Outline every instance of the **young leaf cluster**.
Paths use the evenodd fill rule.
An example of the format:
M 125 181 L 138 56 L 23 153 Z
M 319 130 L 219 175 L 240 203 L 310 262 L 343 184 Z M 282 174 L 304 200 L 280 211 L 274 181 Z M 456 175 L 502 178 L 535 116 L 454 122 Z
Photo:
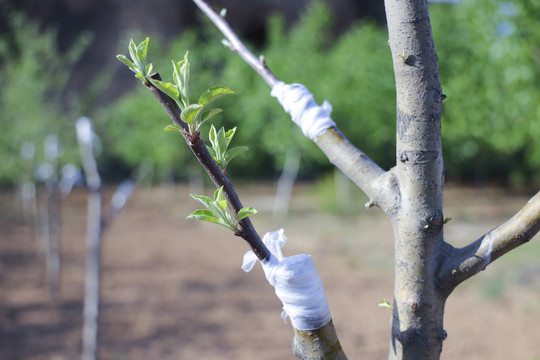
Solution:
M 233 215 L 228 211 L 227 202 L 223 194 L 223 186 L 215 191 L 213 199 L 203 195 L 190 194 L 191 197 L 205 205 L 206 209 L 200 209 L 187 216 L 187 219 L 195 219 L 218 224 L 223 226 L 237 233 L 240 232 L 239 221 L 240 221 L 248 216 L 258 213 L 256 209 L 249 207 L 245 207 L 238 211 L 236 216 Z
M 151 71 L 152 73 L 153 66 L 150 62 L 148 65 L 146 59 L 149 39 L 148 37 L 138 45 L 131 39 L 129 43 L 129 51 L 132 62 L 126 56 L 121 54 L 117 55 L 117 59 L 126 65 L 130 70 L 134 72 L 136 77 L 142 81 L 143 83 L 147 84 Z
M 137 46 L 132 39 L 129 44 L 129 51 L 132 61 L 123 55 L 117 55 L 118 59 L 132 70 L 145 85 L 150 86 L 150 83 L 174 100 L 181 110 L 180 119 L 189 126 L 189 135 L 198 138 L 200 126 L 214 116 L 220 113 L 222 109 L 208 109 L 209 104 L 222 96 L 233 93 L 231 89 L 224 87 L 212 87 L 201 94 L 197 103 L 191 104 L 189 98 L 189 90 L 190 66 L 187 51 L 182 60 L 178 62 L 172 61 L 173 69 L 173 83 L 158 80 L 151 77 L 152 64 L 147 65 L 146 61 L 149 38 L 147 38 Z M 228 209 L 228 205 L 223 193 L 223 186 L 214 192 L 214 198 L 198 195 L 190 195 L 205 205 L 206 209 L 197 210 L 188 216 L 189 219 L 196 219 L 219 224 L 237 233 L 240 233 L 239 222 L 244 218 L 257 212 L 254 208 L 247 207 L 241 208 L 235 216 Z M 207 147 L 214 160 L 223 172 L 230 160 L 249 148 L 242 146 L 227 149 L 236 131 L 236 127 L 227 131 L 222 127 L 218 132 L 212 124 L 210 131 L 211 147 Z M 185 132 L 184 128 L 178 124 L 170 124 L 164 129 Z
M 211 126 L 209 136 L 211 146 L 207 146 L 210 153 L 220 168 L 225 171 L 226 167 L 230 160 L 242 153 L 248 150 L 249 148 L 245 146 L 239 146 L 228 149 L 228 147 L 236 131 L 236 127 L 227 131 L 222 127 L 218 132 L 212 124 Z
M 181 120 L 188 124 L 192 135 L 198 133 L 199 129 L 202 124 L 221 112 L 223 110 L 218 108 L 210 109 L 208 107 L 210 103 L 223 96 L 234 93 L 232 90 L 226 87 L 211 87 L 200 95 L 197 103 L 191 104 L 189 98 L 188 84 L 190 75 L 189 70 L 188 52 L 187 51 L 182 61 L 175 63 L 173 60 L 173 78 L 174 84 L 167 82 L 152 79 L 152 83 L 158 88 L 176 101 L 182 111 L 181 116 Z
M 140 79 L 146 84 L 150 83 L 175 100 L 181 110 L 181 120 L 188 124 L 191 136 L 198 133 L 200 126 L 211 118 L 220 113 L 223 109 L 209 109 L 208 106 L 212 102 L 223 96 L 234 93 L 235 92 L 226 87 L 211 87 L 200 95 L 197 103 L 191 104 L 189 98 L 189 91 L 190 65 L 188 59 L 188 51 L 182 60 L 177 62 L 172 61 L 173 69 L 173 83 L 150 78 L 150 73 L 153 68 L 152 64 L 146 64 L 147 51 L 149 38 L 147 38 L 137 46 L 132 39 L 129 45 L 129 51 L 132 61 L 123 55 L 117 55 L 118 59 L 134 72 L 136 77 Z M 166 130 L 182 130 L 175 125 L 166 127 Z

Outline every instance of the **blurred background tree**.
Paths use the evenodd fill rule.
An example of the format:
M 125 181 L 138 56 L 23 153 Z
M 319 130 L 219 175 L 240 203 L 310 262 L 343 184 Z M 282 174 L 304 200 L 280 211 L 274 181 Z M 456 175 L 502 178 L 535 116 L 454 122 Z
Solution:
M 459 3 L 431 3 L 431 15 L 444 92 L 448 96 L 443 106 L 443 136 L 448 180 L 485 182 L 493 180 L 512 185 L 536 184 L 540 178 L 540 103 L 540 29 L 539 24 L 540 0 L 493 1 L 467 0 Z M 229 174 L 248 179 L 274 177 L 280 171 L 288 151 L 295 148 L 301 155 L 300 177 L 313 179 L 331 168 L 316 146 L 305 138 L 269 94 L 269 89 L 246 65 L 221 44 L 221 36 L 205 20 L 189 21 L 175 27 L 178 36 L 162 35 L 152 16 L 135 31 L 120 29 L 114 35 L 120 40 L 116 48 L 109 51 L 111 63 L 96 64 L 92 78 L 99 78 L 103 68 L 108 69 L 110 82 L 98 95 L 96 102 L 74 108 L 86 113 L 69 115 L 71 121 L 82 114 L 94 117 L 105 150 L 100 159 L 106 178 L 112 179 L 136 169 L 140 164 L 152 165 L 155 182 L 164 178 L 186 179 L 193 170 L 188 151 L 175 135 L 162 131 L 169 120 L 149 92 L 138 87 L 131 91 L 137 84 L 130 73 L 114 62 L 114 54 L 122 52 L 127 39 L 141 40 L 146 35 L 151 36 L 150 60 L 165 79 L 171 79 L 170 59 L 179 60 L 188 48 L 192 65 L 192 87 L 195 94 L 212 85 L 225 85 L 235 90 L 236 95 L 220 100 L 224 113 L 217 118 L 216 126 L 238 127 L 234 142 L 252 148 L 230 167 Z M 314 94 L 318 103 L 326 99 L 334 105 L 333 117 L 348 138 L 387 169 L 395 162 L 395 89 L 387 35 L 377 8 L 360 21 L 345 16 L 335 1 L 294 2 L 295 6 L 307 6 L 298 18 L 282 12 L 276 2 L 255 2 L 265 12 L 244 20 L 233 19 L 258 53 L 263 53 L 274 72 L 286 81 L 304 83 Z M 1 60 L 2 98 L 25 99 L 32 92 L 5 85 L 12 71 L 8 66 L 11 60 Z M 11 102 L 2 99 L 2 125 L 17 114 L 17 118 L 35 118 L 48 112 L 40 110 L 31 115 L 18 110 L 29 101 Z M 19 152 L 14 140 L 28 137 L 27 133 L 14 130 L 18 136 L 0 134 L 0 142 L 5 154 Z M 0 175 L 6 184 L 17 175 L 14 165 L 18 159 L 2 160 Z M 48 79 L 25 77 L 45 86 L 59 86 L 57 75 Z M 52 101 L 41 101 L 49 107 L 65 108 L 66 96 Z M 56 109 L 44 123 L 55 123 L 58 114 L 68 115 Z M 100 36 L 98 31 L 96 43 L 87 48 L 85 54 L 96 52 Z M 57 52 L 53 57 L 57 63 L 70 52 Z M 50 32 L 50 48 L 55 49 L 54 32 Z M 23 62 L 13 58 L 11 66 L 22 66 Z M 20 121 L 18 127 L 39 130 Z M 52 74 L 47 64 L 40 73 Z M 62 77 L 70 75 L 67 67 L 63 67 Z M 41 60 L 32 60 L 37 64 L 46 64 Z
M 432 7 L 433 30 L 438 53 L 443 90 L 448 96 L 443 107 L 443 133 L 445 152 L 445 161 L 450 177 L 466 180 L 471 179 L 485 180 L 491 178 L 508 180 L 517 185 L 522 185 L 529 179 L 538 184 L 540 173 L 540 69 L 540 29 L 539 25 L 540 1 L 536 0 L 501 1 L 469 0 L 456 5 L 440 4 Z
M 65 162 L 70 159 L 69 151 L 75 149 L 73 126 L 70 126 L 73 116 L 61 100 L 64 88 L 69 78 L 73 66 L 90 40 L 89 34 L 80 36 L 72 46 L 61 53 L 57 45 L 57 32 L 54 28 L 42 29 L 37 22 L 28 20 L 25 16 L 19 13 L 12 13 L 5 25 L 10 31 L 0 38 L 0 110 L 0 172 L 0 185 L 12 184 L 20 178 L 22 172 L 28 171 L 21 158 L 21 150 L 24 144 L 34 144 L 36 162 L 44 157 L 44 141 L 47 135 L 56 134 L 62 147 Z

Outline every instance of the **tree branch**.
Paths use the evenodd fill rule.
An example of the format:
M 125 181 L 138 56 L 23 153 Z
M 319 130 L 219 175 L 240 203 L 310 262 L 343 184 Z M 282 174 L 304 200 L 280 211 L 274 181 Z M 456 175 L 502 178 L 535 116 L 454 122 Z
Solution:
M 540 231 L 540 192 L 534 195 L 523 208 L 505 223 L 487 233 L 476 241 L 465 247 L 460 249 L 454 249 L 453 255 L 449 256 L 443 265 L 439 273 L 440 281 L 440 285 L 449 292 L 462 282 L 483 270 L 491 263 L 501 256 L 513 249 L 529 241 L 534 235 Z
M 370 199 L 365 207 L 379 206 L 387 215 L 396 210 L 396 205 L 399 204 L 400 194 L 392 172 L 384 170 L 380 167 L 364 153 L 349 142 L 339 130 L 335 128 L 330 128 L 318 137 L 316 143 L 325 154 L 329 160 L 363 191 Z
M 149 88 L 165 109 L 172 121 L 184 129 L 182 134 L 186 142 L 214 183 L 218 188 L 223 187 L 223 191 L 228 202 L 236 215 L 243 207 L 243 206 L 233 186 L 226 175 L 219 167 L 209 152 L 205 144 L 198 133 L 193 135 L 189 133 L 189 126 L 180 117 L 181 111 L 175 101 L 152 84 L 148 83 Z M 248 244 L 259 260 L 265 260 L 271 253 L 264 244 L 257 233 L 248 217 L 240 220 L 241 231 L 236 234 L 244 239 Z M 156 73 L 151 76 L 154 80 L 161 80 L 160 75 Z
M 193 0 L 196 4 L 224 35 L 228 41 L 228 46 L 230 50 L 235 52 L 249 65 L 265 80 L 270 87 L 272 87 L 279 81 L 270 70 L 267 66 L 262 56 L 258 58 L 246 47 L 222 16 L 218 14 L 203 0 Z
M 315 142 L 327 156 L 331 162 L 364 191 L 371 200 L 370 204 L 379 206 L 385 211 L 391 209 L 395 199 L 399 197 L 398 188 L 394 186 L 386 186 L 388 178 L 383 176 L 386 172 L 352 144 L 335 128 L 330 128 L 317 138 Z M 257 58 L 242 42 L 223 17 L 218 14 L 203 0 L 193 0 L 196 4 L 208 17 L 227 39 L 229 48 L 236 53 L 262 77 L 271 88 L 280 81 L 271 71 L 265 62 L 263 56 Z

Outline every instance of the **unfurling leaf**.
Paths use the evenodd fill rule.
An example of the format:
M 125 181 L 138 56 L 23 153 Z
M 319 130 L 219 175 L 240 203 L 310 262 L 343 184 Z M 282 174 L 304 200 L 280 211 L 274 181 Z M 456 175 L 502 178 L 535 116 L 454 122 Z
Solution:
M 163 129 L 166 131 L 176 131 L 181 132 L 183 131 L 182 127 L 176 124 L 169 124 Z
M 195 211 L 186 217 L 186 219 L 192 219 L 204 221 L 214 223 L 219 223 L 218 219 L 215 217 L 212 211 L 204 209 L 200 209 Z
M 141 61 L 141 65 L 146 66 L 146 61 L 147 51 L 149 40 L 149 39 L 147 36 L 146 39 L 140 43 L 137 47 L 137 53 Z
M 201 95 L 199 99 L 198 103 L 202 105 L 206 105 L 215 100 L 223 96 L 234 93 L 234 91 L 226 87 L 212 87 L 202 94 Z
M 197 114 L 202 107 L 202 105 L 198 104 L 191 104 L 185 108 L 181 114 L 181 119 L 188 124 L 191 124 L 196 117 Z
M 148 75 L 152 72 L 153 68 L 153 64 L 148 64 L 147 66 L 146 64 L 145 73 Z
M 142 67 L 139 57 L 137 53 L 137 48 L 133 40 L 134 39 L 130 39 L 129 45 L 128 49 L 129 49 L 130 56 L 133 62 L 136 66 L 136 68 L 141 69 Z
M 180 62 L 176 63 L 173 61 L 171 61 L 173 65 L 173 79 L 174 81 L 178 87 L 179 88 L 184 89 L 186 85 L 184 83 L 181 76 L 180 71 Z
M 237 214 L 237 220 L 240 221 L 245 218 L 251 215 L 253 215 L 257 213 L 257 210 L 251 207 L 243 207 Z
M 186 51 L 186 52 L 183 59 L 179 62 L 178 63 L 180 69 L 180 73 L 182 77 L 183 85 L 186 90 L 186 96 L 188 95 L 187 92 L 190 75 L 190 66 L 188 58 L 189 51 Z
M 152 64 L 146 64 L 146 58 L 149 39 L 148 37 L 137 46 L 131 38 L 128 48 L 131 59 L 130 61 L 126 56 L 119 54 L 116 58 L 127 66 L 136 74 L 135 76 L 140 79 L 143 83 L 147 83 L 147 78 L 151 72 L 153 68 Z
M 155 79 L 151 79 L 152 84 L 167 95 L 175 100 L 178 100 L 179 95 L 179 91 L 177 87 L 171 83 L 158 80 Z
M 227 206 L 227 202 L 223 195 L 223 187 L 221 187 L 217 189 L 214 194 L 214 200 L 222 211 L 226 211 Z
M 218 108 L 214 109 L 211 109 L 213 110 L 203 112 L 202 116 L 201 117 L 200 125 L 201 125 L 214 116 L 222 112 L 222 109 Z
M 209 152 L 214 159 L 214 160 L 216 159 L 216 155 L 214 150 L 211 147 L 207 146 L 207 148 Z
M 381 303 L 378 304 L 378 306 L 382 308 L 386 308 L 390 309 L 393 308 L 393 305 L 386 300 L 382 300 Z
M 212 125 L 211 125 L 209 133 L 209 139 L 211 143 L 213 148 L 215 148 L 217 145 L 217 133 L 215 127 Z
M 211 152 L 212 156 L 218 165 L 222 170 L 225 170 L 227 165 L 230 161 L 232 159 L 243 152 L 247 151 L 249 149 L 244 146 L 235 147 L 228 150 L 228 147 L 236 131 L 236 127 L 227 131 L 223 128 L 216 132 L 215 126 L 211 125 L 209 136 L 212 151 Z
M 223 152 L 225 152 L 228 146 L 229 141 L 227 141 L 227 137 L 226 139 L 224 128 L 222 128 L 218 131 L 217 136 L 217 147 Z
M 131 69 L 132 71 L 137 72 L 136 69 L 135 64 L 128 59 L 125 55 L 119 54 L 117 55 L 117 59 L 123 63 Z
M 225 156 L 225 160 L 227 163 L 231 161 L 231 159 L 232 159 L 240 154 L 249 150 L 249 148 L 245 146 L 237 146 L 239 147 L 234 147 L 226 151 Z
M 206 206 L 207 207 L 211 207 L 212 205 L 212 199 L 206 196 L 202 195 L 190 194 L 191 197 L 196 200 L 200 202 Z

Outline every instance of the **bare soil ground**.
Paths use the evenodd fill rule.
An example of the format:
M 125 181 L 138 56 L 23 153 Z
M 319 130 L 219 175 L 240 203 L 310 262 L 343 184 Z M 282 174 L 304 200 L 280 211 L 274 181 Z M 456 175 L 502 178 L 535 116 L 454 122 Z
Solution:
M 144 359 L 238 359 L 294 359 L 290 347 L 292 328 L 280 319 L 281 306 L 258 266 L 247 275 L 239 268 L 247 245 L 224 228 L 183 219 L 199 206 L 189 198 L 187 186 L 137 189 L 124 212 L 106 231 L 103 241 L 103 261 L 99 356 L 103 360 Z M 239 191 L 245 204 L 262 210 L 252 220 L 260 233 L 284 227 L 289 240 L 285 254 L 308 253 L 312 255 L 323 280 L 340 340 L 350 359 L 386 359 L 389 343 L 391 310 L 378 307 L 382 299 L 392 300 L 392 238 L 389 223 L 378 209 L 364 210 L 361 196 L 351 195 L 347 204 L 331 203 L 312 185 L 300 185 L 295 188 L 290 216 L 279 218 L 270 214 L 273 188 L 269 186 L 243 186 Z M 43 258 L 37 255 L 33 231 L 22 222 L 14 194 L 0 194 L 0 360 L 80 359 L 86 215 L 86 193 L 79 189 L 62 202 L 62 272 L 60 301 L 50 301 Z M 537 238 L 501 259 L 485 272 L 459 287 L 447 302 L 446 321 L 447 338 L 441 359 L 497 360 L 508 359 L 540 360 L 540 244 Z M 527 201 L 527 194 L 510 194 L 499 189 L 466 189 L 449 187 L 445 202 L 445 216 L 454 218 L 445 228 L 447 240 L 458 246 L 474 240 L 509 217 Z

